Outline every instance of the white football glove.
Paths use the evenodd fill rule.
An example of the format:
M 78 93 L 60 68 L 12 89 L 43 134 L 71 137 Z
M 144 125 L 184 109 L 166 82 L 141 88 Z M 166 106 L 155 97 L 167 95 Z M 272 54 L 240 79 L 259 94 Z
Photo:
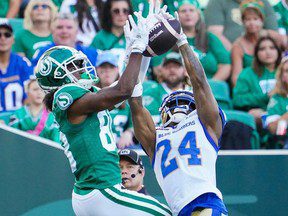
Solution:
M 137 12 L 139 13 L 133 13 L 136 15 L 137 19 L 137 25 L 130 14 L 128 17 L 129 21 L 132 28 L 129 32 L 128 34 L 130 38 L 131 48 L 132 48 L 131 53 L 136 52 L 143 53 L 145 50 L 148 44 L 149 36 L 149 30 L 147 24 L 147 19 L 143 18 L 141 13 Z M 125 33 L 125 31 L 127 32 L 127 29 L 123 32 Z
M 183 45 L 188 43 L 187 38 L 187 37 L 184 33 L 181 25 L 181 29 L 178 40 L 176 43 L 178 47 L 178 48 Z M 179 21 L 180 24 L 179 16 L 176 10 L 175 14 L 175 18 Z
M 161 9 L 160 5 L 160 1 L 158 0 L 155 1 L 155 6 L 153 0 L 151 0 L 149 3 L 149 12 L 147 17 L 148 21 L 148 26 L 150 30 L 163 18 L 164 19 L 170 19 L 174 17 L 167 12 L 167 5 L 164 5 Z
M 153 0 L 152 0 L 150 1 L 149 2 L 149 12 L 147 18 L 145 19 L 147 23 L 146 25 L 147 25 L 149 31 L 162 19 L 170 19 L 174 17 L 167 12 L 167 5 L 164 5 L 161 9 L 160 5 L 160 1 L 158 0 L 155 1 L 155 6 Z M 124 65 L 127 65 L 132 49 L 132 44 L 134 41 L 132 34 L 132 30 L 130 30 L 130 26 L 128 21 L 127 19 L 125 26 L 124 25 L 124 30 L 126 42 L 126 50 L 125 54 Z M 129 17 L 130 23 L 132 17 L 130 19 Z M 131 25 L 133 29 L 132 23 L 131 24 Z M 134 20 L 132 22 L 135 23 Z M 135 14 L 137 17 L 136 13 Z

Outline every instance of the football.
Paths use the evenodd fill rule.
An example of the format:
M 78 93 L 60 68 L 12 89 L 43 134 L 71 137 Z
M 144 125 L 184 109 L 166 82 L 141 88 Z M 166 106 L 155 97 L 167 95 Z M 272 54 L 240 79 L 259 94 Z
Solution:
M 162 22 L 158 22 L 154 27 L 149 33 L 149 40 L 148 45 L 146 49 L 143 53 L 144 56 L 150 57 L 160 55 L 165 53 L 169 50 L 175 45 L 177 41 L 177 37 L 179 36 L 181 28 L 181 26 L 178 20 L 174 19 L 169 19 Z

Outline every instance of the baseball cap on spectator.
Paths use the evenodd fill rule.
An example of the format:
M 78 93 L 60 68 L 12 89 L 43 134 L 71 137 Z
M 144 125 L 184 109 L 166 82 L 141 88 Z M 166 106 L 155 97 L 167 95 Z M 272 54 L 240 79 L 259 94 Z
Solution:
M 243 15 L 245 11 L 245 10 L 250 8 L 253 9 L 258 12 L 262 19 L 264 19 L 265 15 L 264 7 L 264 3 L 262 1 L 258 0 L 243 0 L 240 5 L 241 15 L 242 13 L 242 18 L 243 20 Z
M 8 19 L 4 18 L 0 18 L 0 28 L 6 28 L 8 30 L 12 33 L 13 33 L 13 29 L 11 25 L 9 23 Z
M 163 61 L 162 66 L 165 66 L 167 63 L 172 62 L 178 63 L 179 65 L 183 65 L 183 63 L 182 58 L 180 54 L 176 52 L 171 52 L 167 54 Z
M 134 150 L 124 149 L 125 150 L 120 150 L 118 154 L 119 154 L 120 160 L 122 157 L 122 159 L 126 157 L 127 158 L 131 160 L 134 164 L 139 165 L 140 165 L 141 168 L 143 168 L 143 163 L 141 158 Z
M 108 51 L 101 53 L 97 58 L 96 67 L 98 67 L 105 63 L 108 63 L 116 67 L 118 67 L 118 57 L 116 55 L 109 51 Z

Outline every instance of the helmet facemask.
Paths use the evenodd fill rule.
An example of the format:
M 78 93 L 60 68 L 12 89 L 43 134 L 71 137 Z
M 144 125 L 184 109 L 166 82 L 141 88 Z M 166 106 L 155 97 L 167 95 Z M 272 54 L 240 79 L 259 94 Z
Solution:
M 54 63 L 58 65 L 58 66 L 54 73 L 54 78 L 57 79 L 62 79 L 66 77 L 70 80 L 71 83 L 74 83 L 86 89 L 91 89 L 92 85 L 98 83 L 99 79 L 96 74 L 95 68 L 91 63 L 87 57 L 80 51 L 78 51 L 78 52 L 64 62 L 64 63 L 60 64 L 52 58 L 50 60 Z M 74 73 L 78 73 L 77 75 Z
M 160 108 L 162 123 L 164 127 L 166 127 L 171 123 L 177 124 L 187 117 L 189 113 L 197 109 L 196 108 L 194 97 L 192 93 L 187 91 L 176 91 L 171 94 L 164 99 L 161 107 Z

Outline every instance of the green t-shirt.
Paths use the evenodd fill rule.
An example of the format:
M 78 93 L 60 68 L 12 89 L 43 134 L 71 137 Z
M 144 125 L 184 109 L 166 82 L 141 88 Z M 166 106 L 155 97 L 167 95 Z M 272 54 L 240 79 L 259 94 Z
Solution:
M 132 127 L 132 122 L 130 110 L 129 105 L 126 103 L 124 108 L 116 108 L 110 111 L 110 113 L 112 120 L 112 130 L 117 143 L 118 142 L 123 132 L 127 129 Z
M 265 68 L 265 69 L 261 77 L 258 76 L 251 67 L 247 67 L 240 74 L 236 83 L 236 85 L 233 90 L 233 104 L 236 109 L 245 110 L 247 111 L 253 108 L 263 108 L 265 111 L 269 100 L 268 93 L 274 88 L 276 83 L 275 76 L 275 71 L 271 72 Z
M 205 22 L 208 27 L 212 25 L 220 25 L 224 27 L 223 35 L 232 43 L 244 32 L 244 30 L 241 19 L 241 14 L 239 6 L 239 0 L 209 0 L 208 4 L 205 11 Z M 267 0 L 262 0 L 264 4 L 265 17 L 264 28 L 267 29 L 277 30 L 278 28 L 277 22 L 275 17 L 275 13 L 272 7 Z
M 268 106 L 267 107 L 267 111 L 268 115 L 267 119 L 272 116 L 275 116 L 280 118 L 283 115 L 288 112 L 288 97 L 284 97 L 278 94 L 274 94 L 276 95 L 273 95 L 269 102 Z
M 209 32 L 207 32 L 208 40 L 208 46 L 207 53 L 203 53 L 203 52 L 195 48 L 195 38 L 188 38 L 188 44 L 194 47 L 194 51 L 198 54 L 198 57 L 205 71 L 207 78 L 213 78 L 218 69 L 218 64 L 231 64 L 229 52 L 226 50 L 222 43 L 218 38 L 217 36 Z
M 90 113 L 82 123 L 78 124 L 71 124 L 67 118 L 67 110 L 73 102 L 89 92 L 98 92 L 97 88 L 93 87 L 91 91 L 74 84 L 70 84 L 62 87 L 54 94 L 53 107 L 52 109 L 56 120 L 58 122 L 60 131 L 66 136 L 61 140 L 70 163 L 72 171 L 75 176 L 75 180 L 74 191 L 79 194 L 85 194 L 94 189 L 102 189 L 110 187 L 121 182 L 119 163 L 119 157 L 117 153 L 117 149 L 111 126 L 112 122 L 111 117 L 107 109 L 96 113 Z
M 243 58 L 243 68 L 250 67 L 252 66 L 254 56 L 253 55 L 249 55 L 246 53 L 244 53 Z
M 23 106 L 23 107 L 15 111 L 13 115 L 10 116 L 10 121 L 9 126 L 19 129 L 23 131 L 35 130 L 35 129 L 39 122 L 41 118 L 43 113 L 41 112 L 39 116 L 33 117 L 30 112 L 29 107 L 25 106 Z M 60 142 L 60 133 L 58 127 L 55 122 L 55 119 L 52 113 L 49 113 L 48 117 L 45 123 L 45 125 L 39 136 L 42 137 L 52 140 L 56 142 Z
M 288 34 L 288 6 L 286 5 L 284 6 L 281 0 L 279 3 L 274 6 L 274 11 L 275 9 L 276 16 L 278 23 L 280 33 L 284 35 Z
M 0 3 L 0 9 L 1 7 L 0 12 L 0 16 L 1 18 L 5 18 L 9 8 L 9 4 L 10 0 L 1 0 Z
M 32 59 L 35 52 L 41 48 L 52 43 L 53 41 L 52 34 L 46 37 L 40 37 L 34 34 L 28 30 L 24 29 L 18 33 L 15 38 L 14 51 L 17 52 L 21 52 L 25 53 L 25 56 L 30 60 Z
M 125 39 L 124 34 L 122 36 L 118 37 L 116 36 L 112 33 L 105 30 L 100 30 L 102 31 L 99 31 L 93 40 L 90 46 L 101 50 L 109 50 L 113 48 L 120 48 L 125 49 L 126 43 Z

